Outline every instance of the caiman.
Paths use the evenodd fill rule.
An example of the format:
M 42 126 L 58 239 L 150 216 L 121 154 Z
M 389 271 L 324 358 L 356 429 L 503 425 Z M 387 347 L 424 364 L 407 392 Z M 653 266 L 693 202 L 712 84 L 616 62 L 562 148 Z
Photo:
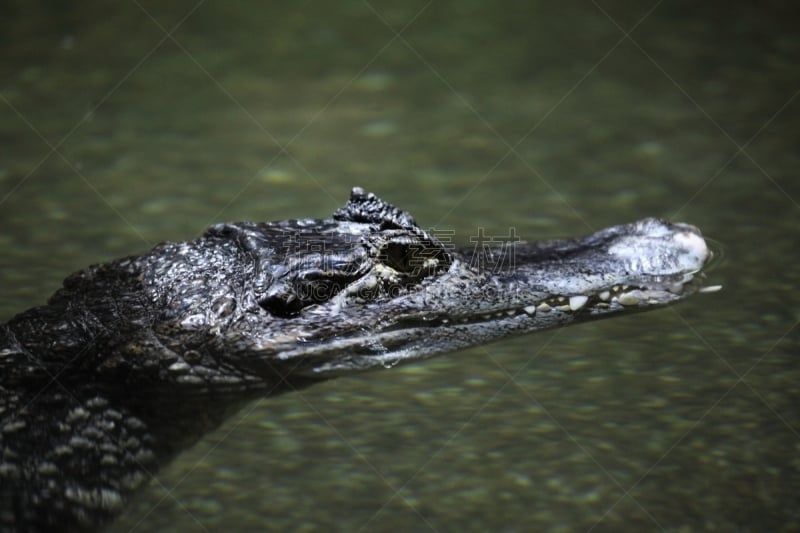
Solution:
M 69 276 L 46 304 L 18 314 L 0 326 L 0 530 L 5 531 L 91 531 L 103 526 L 119 513 L 133 492 L 149 480 L 159 468 L 252 399 L 290 391 L 334 377 L 411 362 L 514 335 L 666 306 L 704 289 L 702 269 L 712 255 L 697 227 L 650 218 L 605 229 L 583 238 L 529 243 L 513 241 L 457 248 L 436 232 L 423 230 L 409 214 L 356 187 L 347 204 L 326 220 L 305 219 L 260 223 L 223 223 L 212 226 L 195 241 L 161 243 L 147 253 L 89 267 Z

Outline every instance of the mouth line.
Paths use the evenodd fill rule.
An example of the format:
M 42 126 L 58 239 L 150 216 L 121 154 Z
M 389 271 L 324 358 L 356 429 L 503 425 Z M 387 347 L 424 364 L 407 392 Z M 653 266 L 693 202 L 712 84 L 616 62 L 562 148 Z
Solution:
M 720 289 L 719 285 L 703 287 L 702 283 L 706 276 L 701 271 L 683 275 L 682 281 L 660 282 L 637 285 L 620 284 L 601 289 L 590 294 L 572 295 L 549 295 L 529 304 L 447 317 L 442 313 L 402 317 L 389 326 L 365 335 L 363 330 L 351 337 L 339 338 L 338 343 L 340 348 L 348 345 L 353 355 L 350 363 L 364 369 L 378 365 L 388 367 L 410 357 L 405 351 L 410 338 L 418 338 L 429 330 L 432 335 L 438 330 L 466 331 L 471 327 L 494 328 L 493 323 L 517 323 L 521 328 L 526 320 L 541 320 L 555 326 L 559 323 L 576 320 L 598 318 L 605 314 L 622 311 L 635 312 L 668 305 L 697 292 L 714 292 Z M 324 358 L 329 350 L 329 346 L 322 345 L 315 347 L 306 346 L 300 354 L 292 351 L 280 355 L 279 359 L 289 359 L 298 355 L 316 358 Z M 311 375 L 334 374 L 340 370 L 338 364 L 326 362 L 314 369 Z
M 696 292 L 716 292 L 721 286 L 702 286 L 705 275 L 701 272 L 686 275 L 679 281 L 671 282 L 656 282 L 649 284 L 618 284 L 586 294 L 560 295 L 550 295 L 523 305 L 512 306 L 504 309 L 494 309 L 453 316 L 446 316 L 440 313 L 409 317 L 401 320 L 388 329 L 404 329 L 410 327 L 434 327 L 484 323 L 524 316 L 532 317 L 538 314 L 555 312 L 576 315 L 608 312 L 616 308 L 646 308 L 665 305 L 686 297 Z

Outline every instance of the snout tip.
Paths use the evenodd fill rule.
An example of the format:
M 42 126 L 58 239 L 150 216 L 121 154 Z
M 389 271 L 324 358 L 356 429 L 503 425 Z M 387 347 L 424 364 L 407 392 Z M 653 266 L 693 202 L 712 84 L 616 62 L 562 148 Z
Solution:
M 688 224 L 675 224 L 677 230 L 675 233 L 673 239 L 675 243 L 681 250 L 681 259 L 688 270 L 701 267 L 711 258 L 711 253 L 706 242 L 699 229 Z

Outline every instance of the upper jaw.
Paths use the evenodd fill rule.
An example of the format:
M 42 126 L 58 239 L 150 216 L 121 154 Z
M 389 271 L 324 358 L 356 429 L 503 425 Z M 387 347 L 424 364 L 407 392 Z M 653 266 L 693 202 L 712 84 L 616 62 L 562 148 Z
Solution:
M 698 229 L 690 225 L 649 218 L 632 223 L 608 228 L 579 239 L 522 244 L 514 248 L 507 267 L 497 272 L 478 272 L 473 285 L 465 292 L 471 304 L 467 306 L 458 301 L 458 290 L 449 291 L 447 286 L 459 281 L 458 274 L 449 279 L 446 274 L 435 281 L 436 289 L 421 292 L 430 294 L 424 306 L 429 311 L 460 315 L 483 315 L 497 312 L 528 311 L 537 307 L 559 307 L 562 311 L 571 312 L 592 308 L 597 311 L 641 308 L 670 304 L 685 298 L 700 289 L 705 278 L 702 270 L 713 255 Z M 450 273 L 464 268 L 464 263 L 473 264 L 468 256 L 452 265 Z M 409 299 L 418 300 L 418 295 L 411 295 Z M 441 298 L 440 293 L 453 298 Z

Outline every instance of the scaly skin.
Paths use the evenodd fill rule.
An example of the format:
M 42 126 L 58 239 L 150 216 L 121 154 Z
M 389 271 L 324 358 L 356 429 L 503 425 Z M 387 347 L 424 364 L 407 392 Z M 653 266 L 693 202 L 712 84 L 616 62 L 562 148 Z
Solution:
M 146 254 L 90 267 L 69 277 L 46 305 L 21 313 L 0 326 L 0 530 L 9 531 L 84 531 L 98 528 L 119 513 L 132 492 L 148 481 L 156 470 L 250 400 L 299 388 L 331 377 L 413 361 L 510 336 L 672 304 L 696 292 L 709 252 L 697 228 L 650 219 L 607 229 L 581 239 L 531 243 L 513 242 L 476 249 L 455 249 L 420 228 L 408 214 L 357 188 L 348 203 L 329 219 L 215 225 L 195 241 L 160 244 Z

